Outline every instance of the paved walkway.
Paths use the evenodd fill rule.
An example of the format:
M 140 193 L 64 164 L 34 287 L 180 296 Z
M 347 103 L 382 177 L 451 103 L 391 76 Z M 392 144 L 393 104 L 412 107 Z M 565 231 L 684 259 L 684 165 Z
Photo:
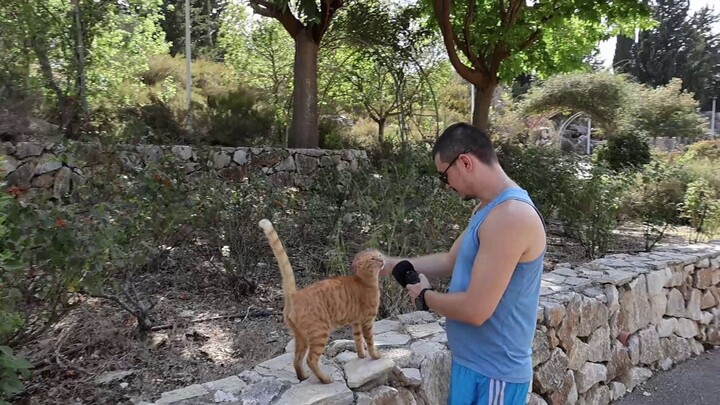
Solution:
M 720 403 L 720 349 L 714 349 L 682 363 L 670 370 L 653 375 L 643 386 L 638 387 L 631 393 L 613 404 L 618 405 L 715 405 Z

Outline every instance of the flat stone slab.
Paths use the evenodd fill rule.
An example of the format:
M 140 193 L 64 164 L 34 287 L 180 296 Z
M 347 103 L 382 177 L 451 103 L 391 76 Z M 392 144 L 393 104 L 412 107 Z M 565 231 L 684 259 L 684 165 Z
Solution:
M 237 376 L 231 376 L 226 378 L 209 382 L 202 384 L 203 388 L 209 391 L 213 391 L 220 390 L 227 393 L 235 394 L 240 392 L 248 385 Z
M 161 398 L 154 402 L 154 404 L 170 404 L 210 394 L 209 392 L 199 384 L 194 384 L 189 386 L 179 389 L 167 392 L 161 393 Z
M 374 344 L 376 348 L 382 348 L 401 347 L 407 344 L 411 339 L 410 335 L 393 331 L 374 336 Z
M 386 357 L 382 357 L 378 360 L 374 360 L 368 357 L 361 359 L 357 359 L 347 362 L 344 366 L 345 373 L 347 381 L 347 386 L 351 388 L 358 388 L 366 383 L 382 377 L 390 372 L 395 367 L 395 363 L 390 359 Z
M 413 339 L 419 339 L 431 336 L 445 331 L 443 327 L 436 322 L 423 324 L 411 325 L 406 326 L 407 331 Z
M 276 405 L 340 405 L 349 405 L 353 404 L 354 398 L 354 394 L 343 381 L 338 381 L 328 384 L 324 384 L 308 379 L 299 384 L 294 385 L 282 395 Z
M 384 319 L 379 321 L 374 322 L 373 327 L 373 334 L 376 335 L 391 331 L 400 331 L 402 327 L 401 323 L 398 321 L 388 319 Z
M 397 315 L 397 317 L 400 322 L 405 325 L 412 325 L 433 322 L 437 320 L 435 316 L 429 312 L 425 311 L 415 311 L 410 313 Z

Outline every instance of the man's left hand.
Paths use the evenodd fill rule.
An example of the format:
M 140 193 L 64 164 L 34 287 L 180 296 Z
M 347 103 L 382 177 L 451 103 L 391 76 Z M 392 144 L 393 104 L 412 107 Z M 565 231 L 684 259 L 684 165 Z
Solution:
M 411 301 L 414 305 L 415 300 L 422 290 L 426 288 L 431 288 L 431 284 L 425 275 L 421 273 L 419 274 L 420 282 L 415 284 L 408 284 L 406 287 L 411 297 Z

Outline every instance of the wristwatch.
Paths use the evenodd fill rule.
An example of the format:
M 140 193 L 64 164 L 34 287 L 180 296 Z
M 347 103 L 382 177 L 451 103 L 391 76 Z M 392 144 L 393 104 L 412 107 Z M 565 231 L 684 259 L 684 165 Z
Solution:
M 429 308 L 426 303 L 424 298 L 425 292 L 429 290 L 434 290 L 431 288 L 424 288 L 415 299 L 415 305 L 418 310 L 430 311 L 429 310 Z

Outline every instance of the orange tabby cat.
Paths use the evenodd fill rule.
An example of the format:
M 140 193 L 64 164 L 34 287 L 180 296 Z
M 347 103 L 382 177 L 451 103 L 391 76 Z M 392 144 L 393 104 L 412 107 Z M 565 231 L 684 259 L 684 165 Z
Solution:
M 302 381 L 308 378 L 303 369 L 302 360 L 309 349 L 307 364 L 320 381 L 326 384 L 333 382 L 332 378 L 323 373 L 319 366 L 319 357 L 324 351 L 331 332 L 340 327 L 351 325 L 353 331 L 355 346 L 358 357 L 364 358 L 366 354 L 363 342 L 363 336 L 371 358 L 378 359 L 381 355 L 374 346 L 372 326 L 379 308 L 380 298 L 378 275 L 384 264 L 383 254 L 375 250 L 367 250 L 357 254 L 352 262 L 353 275 L 332 277 L 312 284 L 296 291 L 294 274 L 284 247 L 270 221 L 263 219 L 259 223 L 267 238 L 277 261 L 281 272 L 284 301 L 284 321 L 295 338 L 294 368 L 298 379 Z

